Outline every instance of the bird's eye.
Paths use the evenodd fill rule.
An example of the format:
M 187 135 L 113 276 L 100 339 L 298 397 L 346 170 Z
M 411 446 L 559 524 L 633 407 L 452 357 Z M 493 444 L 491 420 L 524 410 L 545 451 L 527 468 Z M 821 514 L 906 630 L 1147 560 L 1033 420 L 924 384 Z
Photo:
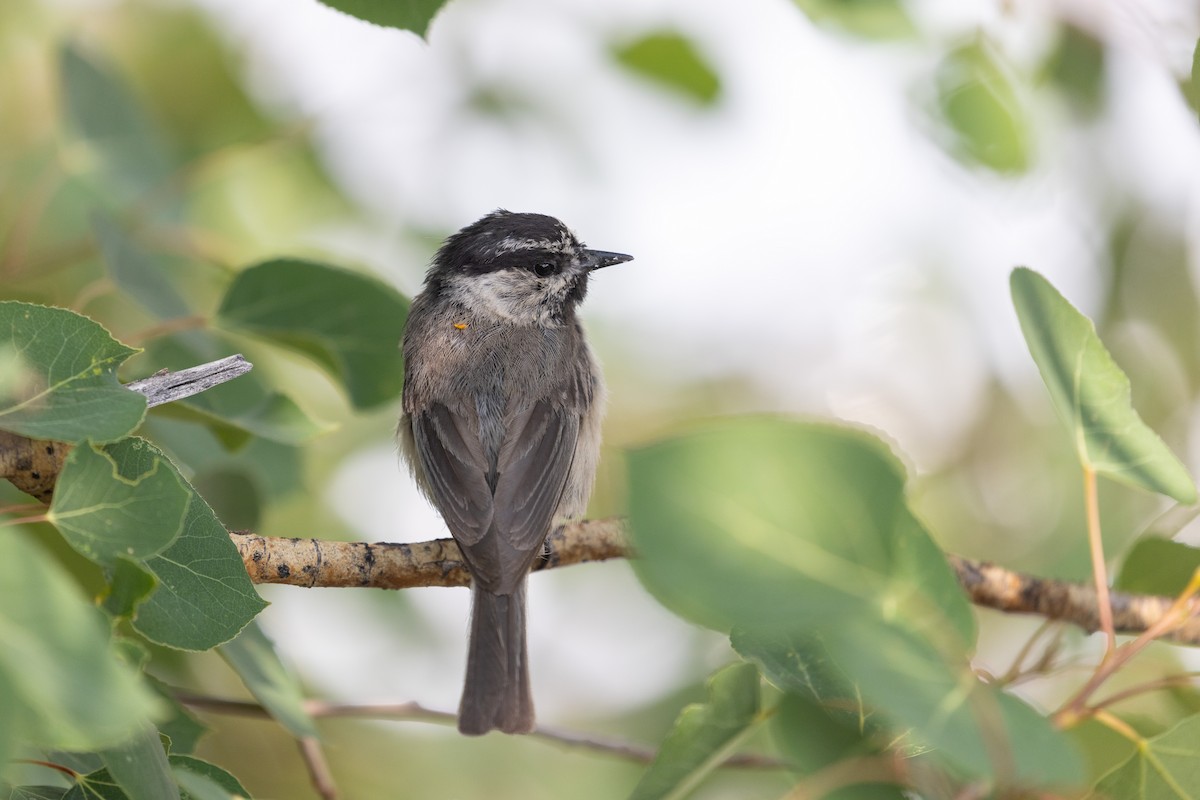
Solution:
M 540 277 L 547 277 L 553 274 L 558 270 L 555 264 L 551 262 L 541 262 L 534 266 L 534 270 L 535 274 Z

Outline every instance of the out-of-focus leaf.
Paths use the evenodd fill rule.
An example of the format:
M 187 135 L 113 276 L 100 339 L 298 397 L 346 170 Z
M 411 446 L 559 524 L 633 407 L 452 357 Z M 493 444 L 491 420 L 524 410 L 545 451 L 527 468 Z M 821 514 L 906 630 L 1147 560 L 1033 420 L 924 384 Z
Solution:
M 1198 40 L 1193 53 L 1192 66 L 1189 79 L 1183 84 L 1182 88 L 1185 99 L 1195 114 L 1200 115 L 1200 40 Z
M 180 800 L 179 788 L 169 767 L 167 757 L 157 731 L 153 726 L 146 725 L 137 735 L 115 747 L 102 750 L 100 755 L 109 772 L 130 800 Z
M 251 800 L 251 795 L 233 775 L 212 763 L 195 757 L 171 755 L 170 766 L 177 781 L 184 790 L 187 800 Z
M 114 560 L 108 593 L 104 598 L 102 606 L 106 612 L 115 617 L 131 618 L 135 614 L 137 605 L 144 601 L 157 587 L 157 578 L 141 566 L 140 562 L 121 556 Z
M 262 373 L 256 370 L 184 400 L 158 406 L 152 415 L 203 423 L 216 435 L 226 450 L 237 450 L 245 447 L 257 437 L 286 444 L 300 444 L 331 428 L 327 425 L 311 419 L 289 398 L 275 391 Z M 142 361 L 158 368 L 180 369 L 224 357 L 239 349 L 236 344 L 206 331 L 192 331 L 158 340 L 150 344 Z
M 227 530 L 199 495 L 193 495 L 181 536 L 165 551 L 146 560 L 146 566 L 159 580 L 160 586 L 139 608 L 133 626 L 150 640 L 169 647 L 186 650 L 206 650 L 230 640 L 267 605 L 255 590 Z
M 69 789 L 66 787 L 44 786 L 16 786 L 8 789 L 9 794 L 3 795 L 4 786 L 0 786 L 0 796 L 6 796 L 8 800 L 61 800 Z
M 47 517 L 79 553 L 98 563 L 111 566 L 118 557 L 141 559 L 162 551 L 180 535 L 192 494 L 173 467 L 158 450 L 143 439 L 132 437 L 100 448 L 87 444 L 74 448 L 64 463 Z
M 915 32 L 915 28 L 901 0 L 796 0 L 797 4 L 815 23 L 832 27 L 860 36 L 876 39 L 910 38 Z
M 1159 537 L 1147 537 L 1138 541 L 1126 557 L 1114 587 L 1121 591 L 1146 594 L 1175 596 L 1183 591 L 1200 565 L 1200 549 Z
M 1192 717 L 1184 720 L 1166 732 L 1143 741 L 1130 758 L 1112 770 L 1098 782 L 1089 798 L 1096 800 L 1190 800 L 1194 795 L 1195 788 L 1200 785 L 1200 717 Z
M 137 198 L 147 191 L 163 186 L 172 172 L 171 159 L 157 130 L 123 80 L 90 54 L 86 56 L 74 44 L 65 44 L 60 54 L 60 66 L 66 115 L 77 132 L 83 137 L 99 158 L 106 190 L 118 192 L 125 201 Z
M 1106 54 L 1103 43 L 1087 31 L 1075 25 L 1065 23 L 1060 27 L 1059 39 L 1044 68 L 1045 75 L 1072 103 L 1076 108 L 1088 115 L 1093 115 L 1099 111 L 1103 103 Z
M 630 533 L 640 557 L 633 562 L 640 579 L 662 602 L 686 618 L 723 631 L 735 626 L 783 632 L 806 632 L 813 628 L 835 628 L 838 619 L 865 613 L 906 620 L 944 641 L 949 652 L 965 653 L 975 634 L 971 613 L 944 560 L 904 504 L 904 470 L 886 446 L 870 434 L 848 428 L 749 416 L 633 451 L 629 458 Z
M 760 695 L 758 671 L 752 664 L 740 663 L 726 667 L 712 676 L 708 683 L 708 698 L 706 704 L 693 704 L 683 710 L 665 739 L 654 761 L 632 792 L 629 800 L 655 800 L 684 797 L 729 753 L 760 718 Z
M 400 394 L 403 372 L 397 348 L 407 316 L 408 302 L 390 286 L 365 275 L 317 263 L 292 259 L 280 259 L 253 266 L 239 273 L 225 295 L 218 313 L 219 322 L 233 330 L 255 334 L 304 353 L 343 383 L 355 407 L 363 409 L 394 401 Z
M 849 676 L 865 704 L 890 721 L 894 730 L 907 731 L 916 745 L 933 748 L 933 755 L 948 762 L 956 771 L 995 781 L 1004 787 L 1074 789 L 1084 781 L 1083 760 L 1067 735 L 1054 729 L 1047 719 L 1017 699 L 979 682 L 965 661 L 951 661 L 905 627 L 863 617 L 845 622 L 838 636 L 826 636 L 831 659 Z
M 658 31 L 614 47 L 613 55 L 617 62 L 640 77 L 666 88 L 702 105 L 711 105 L 718 99 L 721 87 L 718 75 L 689 39 L 674 31 Z
M 64 800 L 130 800 L 116 781 L 106 769 L 78 776 L 76 783 L 64 796 Z
M 0 345 L 20 353 L 24 371 L 20 392 L 12 394 L 0 407 L 0 428 L 32 438 L 77 443 L 88 437 L 97 443 L 122 438 L 139 425 L 145 413 L 146 401 L 142 395 L 123 388 L 116 378 L 116 368 L 136 351 L 118 343 L 100 324 L 68 310 L 12 301 L 0 301 Z
M 206 471 L 193 477 L 193 485 L 227 527 L 233 530 L 258 529 L 261 516 L 261 497 L 253 483 L 253 477 L 242 470 L 223 469 Z
M 867 739 L 862 729 L 833 716 L 839 709 L 826 708 L 806 695 L 786 694 L 776 708 L 771 721 L 773 738 L 785 758 L 802 774 L 809 774 L 848 758 L 875 753 L 881 749 Z M 825 800 L 903 800 L 908 795 L 898 786 L 876 781 L 842 788 L 824 795 Z
M 999 172 L 1010 173 L 1021 172 L 1028 168 L 1031 160 L 1031 124 L 1026 110 L 1018 98 L 1017 92 L 992 53 L 983 43 L 976 42 L 961 47 L 949 54 L 938 68 L 937 79 L 939 104 L 942 115 L 954 137 L 951 149 L 956 156 L 981 164 Z
M 208 397 L 209 391 L 181 401 L 162 406 L 159 414 L 179 419 L 206 423 L 229 450 L 235 450 L 244 446 L 255 436 L 284 444 L 302 444 L 322 433 L 332 430 L 332 426 L 313 420 L 290 398 L 275 392 L 268 392 L 255 405 L 244 405 L 241 399 L 246 393 L 233 394 L 229 393 Z
M 169 319 L 187 316 L 190 312 L 187 302 L 163 270 L 161 263 L 128 236 L 126 232 L 107 216 L 97 213 L 93 218 L 93 228 L 107 272 L 118 287 L 154 314 L 164 319 Z
M 1060 418 L 1066 425 L 1083 466 L 1133 486 L 1164 494 L 1183 503 L 1197 502 L 1196 486 L 1186 469 L 1153 430 L 1147 427 L 1131 404 L 1130 382 L 1101 342 L 1091 321 L 1077 310 L 1040 274 L 1025 268 L 1017 268 L 1011 275 L 1012 295 L 1024 336 Z
M 102 614 L 82 596 L 67 574 L 38 548 L 10 528 L 0 539 L 0 627 L 4 644 L 0 649 L 0 703 L 5 729 L 22 742 L 38 747 L 86 751 L 115 745 L 138 733 L 160 706 L 139 681 L 136 673 L 117 656 L 110 640 L 109 627 Z
M 326 5 L 355 17 L 380 26 L 397 28 L 411 31 L 425 38 L 429 24 L 447 0 L 320 0 Z
M 187 709 L 177 701 L 171 689 L 152 675 L 146 674 L 144 678 L 148 685 L 158 696 L 164 706 L 169 710 L 167 714 L 158 718 L 158 729 L 160 734 L 169 738 L 171 743 L 170 752 L 171 756 L 191 754 L 201 738 L 208 732 L 209 728 L 202 723 Z
M 737 628 L 731 634 L 731 644 L 738 653 L 758 666 L 767 680 L 785 692 L 804 699 L 818 706 L 839 725 L 857 731 L 859 736 L 892 739 L 894 735 L 872 710 L 865 705 L 856 686 L 831 658 L 819 636 L 799 634 L 788 635 Z
M 314 721 L 303 707 L 304 698 L 299 682 L 283 664 L 272 643 L 257 624 L 252 622 L 244 628 L 236 638 L 219 648 L 220 653 L 239 676 L 251 693 L 281 725 L 298 738 L 319 737 Z
M 234 776 L 217 766 L 201 759 L 184 755 L 172 755 L 167 758 L 171 779 L 176 788 L 175 796 L 185 800 L 250 800 L 251 796 Z M 107 768 L 80 775 L 76 784 L 64 796 L 64 800 L 138 800 L 135 796 L 126 793 Z M 184 790 L 178 793 L 180 787 Z

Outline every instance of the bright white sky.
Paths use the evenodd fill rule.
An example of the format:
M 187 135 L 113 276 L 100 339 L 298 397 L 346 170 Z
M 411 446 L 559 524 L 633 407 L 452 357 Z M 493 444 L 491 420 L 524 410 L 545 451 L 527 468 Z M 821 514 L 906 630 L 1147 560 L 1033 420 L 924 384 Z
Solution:
M 1120 195 L 1135 196 L 1184 230 L 1200 253 L 1200 135 L 1172 80 L 1186 71 L 1200 24 L 1200 5 L 1178 0 L 922 0 L 915 5 L 922 28 L 944 43 L 984 28 L 1019 67 L 1037 63 L 1049 40 L 1052 14 L 1069 13 L 1119 46 L 1111 52 L 1109 110 L 1092 128 L 1074 127 L 1061 109 L 1035 101 L 1037 161 L 1028 175 L 1014 180 L 963 168 L 940 150 L 926 106 L 938 49 L 864 43 L 816 29 L 786 0 L 735 3 L 689 0 L 454 0 L 433 23 L 428 44 L 410 34 L 373 27 L 306 0 L 192 0 L 210 11 L 244 60 L 259 98 L 284 116 L 312 118 L 329 169 L 378 224 L 313 233 L 329 249 L 374 266 L 406 292 L 416 291 L 430 253 L 399 234 L 408 226 L 452 231 L 496 207 L 550 213 L 563 219 L 593 246 L 634 254 L 638 260 L 597 277 L 585 310 L 602 358 L 665 382 L 738 374 L 760 386 L 767 407 L 842 417 L 886 429 L 919 468 L 935 467 L 968 424 L 991 372 L 1016 383 L 1036 380 L 1008 299 L 1007 274 L 1018 263 L 1041 270 L 1087 312 L 1094 302 L 1093 276 L 1105 267 L 1103 231 Z M 692 633 L 641 596 L 622 566 L 533 581 L 532 660 L 539 704 L 548 722 L 572 704 L 606 708 L 651 697 L 694 660 Z M 330 620 L 322 636 L 287 636 L 290 642 L 322 641 L 321 652 L 295 654 L 334 694 L 357 699 L 415 699 L 451 708 L 457 699 L 467 607 L 466 592 L 413 592 L 441 640 L 420 652 L 348 628 L 359 616 L 334 609 L 355 600 L 288 591 L 267 615 L 276 629 Z M 612 66 L 606 43 L 661 27 L 678 28 L 693 38 L 721 75 L 724 94 L 716 110 L 697 110 Z M 436 536 L 436 518 L 407 485 L 369 493 L 362 477 L 397 475 L 394 451 L 383 445 L 351 461 L 329 497 L 352 524 L 382 540 Z M 546 112 L 506 123 L 482 121 L 467 108 L 464 88 L 483 80 L 502 86 Z M 620 608 L 599 611 L 614 595 L 607 581 L 619 569 L 628 586 Z M 380 653 L 363 654 L 360 643 L 377 639 Z M 390 665 L 373 676 L 363 672 L 369 663 Z

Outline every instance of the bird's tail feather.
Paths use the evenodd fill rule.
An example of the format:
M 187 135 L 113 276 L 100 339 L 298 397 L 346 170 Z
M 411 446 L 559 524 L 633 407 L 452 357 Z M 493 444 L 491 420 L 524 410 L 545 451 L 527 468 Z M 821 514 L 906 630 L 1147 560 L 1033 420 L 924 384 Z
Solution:
M 464 734 L 481 735 L 495 728 L 507 733 L 527 733 L 533 730 L 535 719 L 530 686 L 527 658 L 525 608 L 525 581 L 512 594 L 494 594 L 477 587 L 473 591 L 473 609 L 471 621 L 465 684 L 459 711 L 458 729 Z

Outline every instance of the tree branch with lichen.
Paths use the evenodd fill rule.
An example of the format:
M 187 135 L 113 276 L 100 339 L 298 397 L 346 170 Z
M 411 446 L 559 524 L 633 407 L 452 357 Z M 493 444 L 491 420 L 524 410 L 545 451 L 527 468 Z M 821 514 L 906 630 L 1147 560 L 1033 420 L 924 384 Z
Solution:
M 457 545 L 449 538 L 409 544 L 347 542 L 309 538 L 274 538 L 241 531 L 230 534 L 254 583 L 273 583 L 307 587 L 346 587 L 398 589 L 432 586 L 467 586 L 471 582 Z M 972 603 L 1008 613 L 1030 614 L 1073 624 L 1089 632 L 1100 630 L 1100 615 L 1095 586 L 1035 577 L 950 553 L 946 558 Z M 548 538 L 543 558 L 536 562 L 533 571 L 632 556 L 622 520 L 608 519 L 576 522 L 559 529 Z M 48 503 L 69 445 L 38 441 L 0 430 L 0 476 L 44 503 Z M 150 407 L 196 394 L 247 372 L 252 366 L 239 355 L 177 372 L 162 372 L 126 386 L 147 396 Z M 1177 598 L 1111 592 L 1110 605 L 1116 631 L 1131 634 L 1146 632 L 1168 616 Z M 1165 637 L 1182 644 L 1200 645 L 1200 619 L 1192 617 Z

